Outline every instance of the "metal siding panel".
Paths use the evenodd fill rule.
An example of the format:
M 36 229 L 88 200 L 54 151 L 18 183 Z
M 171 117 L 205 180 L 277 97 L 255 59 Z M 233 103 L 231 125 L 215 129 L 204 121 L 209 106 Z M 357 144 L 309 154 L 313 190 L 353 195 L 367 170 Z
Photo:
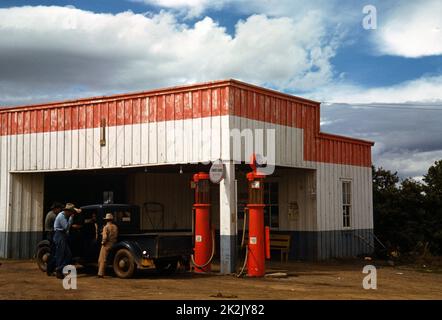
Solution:
M 140 121 L 141 123 L 145 123 L 149 122 L 149 97 L 144 97 L 139 99 L 140 107 Z
M 116 128 L 116 144 L 115 149 L 117 166 L 122 166 L 124 165 L 125 155 L 125 130 L 124 125 L 118 125 Z
M 24 151 L 23 146 L 24 140 L 24 136 L 23 134 L 19 134 L 17 135 L 16 136 L 16 166 L 15 170 L 23 170 L 24 166 Z
M 78 168 L 85 168 L 86 166 L 86 134 L 85 129 L 82 129 L 77 131 L 78 133 Z M 75 150 L 75 146 L 74 144 L 74 148 Z
M 192 102 L 193 118 L 200 118 L 202 114 L 201 107 L 202 109 L 201 98 L 201 90 L 192 92 Z
M 18 135 L 23 134 L 24 129 L 23 126 L 24 122 L 23 124 L 23 112 L 19 112 L 15 113 L 17 114 L 17 133 Z
M 264 121 L 265 119 L 265 112 L 264 99 L 263 95 L 258 93 L 254 93 L 253 95 L 254 103 L 254 119 L 258 120 L 259 121 Z
M 149 123 L 150 122 L 156 122 L 157 120 L 157 97 L 153 96 L 155 97 L 152 97 L 147 100 L 149 113 L 148 116 Z
M 230 128 L 229 124 L 230 124 L 229 120 L 229 116 L 222 116 L 221 119 L 221 159 L 225 160 L 230 159 Z
M 275 123 L 279 125 L 283 124 L 282 123 L 281 118 L 281 103 L 282 103 L 281 99 L 276 98 L 275 101 Z
M 192 162 L 193 158 L 193 148 L 192 125 L 193 119 L 185 119 L 183 125 L 183 133 L 184 137 L 183 152 L 184 162 L 188 163 Z
M 167 121 L 176 119 L 175 118 L 175 114 L 174 99 L 174 94 L 169 94 L 164 96 L 165 102 L 165 118 L 163 118 Z
M 211 159 L 212 145 L 211 145 L 213 140 L 211 126 L 211 118 L 203 118 L 201 119 L 202 125 L 202 152 L 201 156 L 203 156 L 198 160 L 202 162 L 203 162 Z
M 133 120 L 132 111 L 132 101 L 130 100 L 125 100 L 124 103 L 124 113 L 125 111 L 124 118 L 124 149 L 123 147 L 124 153 L 124 165 L 131 165 L 133 161 L 132 156 L 132 142 L 133 144 L 132 135 L 133 126 L 132 128 Z
M 175 155 L 175 126 L 175 121 L 171 120 L 166 122 L 166 162 L 174 163 L 176 162 Z
M 117 136 L 117 128 L 119 127 L 113 126 L 109 127 L 108 126 L 107 135 L 108 133 L 107 148 L 107 156 L 108 166 L 111 167 L 116 167 L 118 162 L 117 159 L 117 145 L 118 141 Z
M 33 189 L 32 195 L 31 226 L 30 231 L 43 231 L 43 214 L 44 180 L 44 174 L 34 174 L 31 176 L 32 182 L 32 191 Z
M 254 111 L 255 106 L 253 98 L 253 92 L 249 90 L 245 90 L 245 109 L 246 117 L 250 120 L 256 120 L 255 115 L 255 109 Z
M 149 123 L 145 122 L 141 124 L 141 163 L 144 164 L 148 164 L 149 162 L 149 138 L 150 140 L 149 133 Z
M 157 120 L 158 122 L 165 121 L 166 119 L 166 108 L 164 96 L 158 96 L 157 99 Z
M 167 157 L 166 150 L 167 152 L 166 146 L 167 148 L 166 137 L 166 124 L 164 121 L 158 123 L 157 126 L 158 152 L 158 163 L 163 163 L 167 162 Z
M 85 150 L 86 160 L 85 167 L 88 168 L 92 168 L 94 165 L 94 155 L 95 151 L 94 144 L 94 129 L 92 128 L 88 128 L 84 130 L 85 132 Z
M 141 129 L 141 163 L 144 164 L 148 164 L 149 162 L 149 138 L 150 140 L 149 133 L 149 98 L 142 98 L 140 102 L 141 103 L 140 107 L 141 111 L 141 124 L 142 122 Z
M 16 135 L 17 133 L 17 112 L 13 112 L 9 114 L 9 126 L 10 130 L 9 130 L 11 135 Z
M 57 169 L 62 169 L 64 168 L 65 148 L 65 142 L 66 144 L 65 137 L 65 131 L 58 131 L 54 134 L 56 134 L 57 144 L 57 149 L 56 165 Z
M 8 153 L 7 142 L 7 138 L 4 136 L 0 136 L 0 196 L 0 231 L 7 231 L 7 195 L 9 191 L 7 187 L 7 164 L 8 166 L 7 157 Z M 0 249 L 2 252 L 1 257 L 5 257 L 4 256 L 6 249 L 2 246 Z M 0 243 L 4 245 L 4 241 L 0 241 Z
M 102 166 L 101 165 L 101 156 L 102 148 L 100 144 L 100 127 L 95 127 L 93 128 L 87 129 L 92 132 L 92 143 L 91 141 L 93 152 L 93 167 L 97 168 Z
M 174 104 L 175 120 L 182 120 L 184 116 L 184 101 L 183 93 L 176 93 L 175 96 Z
M 221 107 L 221 99 L 220 94 L 221 96 L 220 89 L 221 88 L 216 88 L 212 90 L 212 103 L 211 101 L 212 107 L 212 111 L 211 113 L 212 117 L 221 115 L 221 111 L 220 113 Z
M 186 142 L 185 143 L 184 136 L 184 120 L 180 119 L 175 121 L 175 129 L 174 133 L 175 137 L 174 141 L 175 151 L 175 162 L 183 162 L 184 160 L 184 146 Z
M 143 140 L 143 137 L 141 133 L 141 124 L 136 122 L 133 126 L 132 137 L 132 141 L 131 141 L 133 145 L 132 152 L 132 164 L 137 165 L 141 164 L 141 148 Z
M 115 124 L 116 126 L 120 126 L 124 125 L 124 102 L 120 100 L 115 102 Z M 111 114 L 113 114 L 113 105 L 111 105 Z M 113 122 L 113 120 L 111 117 L 111 122 Z
M 184 93 L 183 100 L 183 118 L 187 120 L 192 118 L 193 117 L 192 112 L 192 93 L 190 92 L 186 93 Z
M 269 113 L 269 122 L 271 123 L 275 123 L 276 114 L 275 99 L 274 97 L 269 97 L 269 106 L 270 104 Z
M 204 89 L 206 90 L 202 90 L 202 117 L 210 117 L 212 109 L 211 111 L 212 105 L 211 107 L 212 99 L 212 94 L 211 89 Z
M 149 125 L 149 163 L 153 164 L 158 162 L 158 148 L 157 129 L 157 125 L 159 125 L 155 122 L 150 122 Z
M 211 155 L 210 159 L 219 159 L 221 156 L 221 116 L 211 117 L 211 147 Z

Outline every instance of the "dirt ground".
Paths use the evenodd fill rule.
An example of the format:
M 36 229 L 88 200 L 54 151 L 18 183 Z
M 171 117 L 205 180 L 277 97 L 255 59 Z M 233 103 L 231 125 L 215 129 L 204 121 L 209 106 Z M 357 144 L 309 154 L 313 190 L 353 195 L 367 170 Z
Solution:
M 284 264 L 273 262 L 267 264 L 267 273 L 279 272 L 288 273 L 286 278 L 238 278 L 232 275 L 220 275 L 215 273 L 208 275 L 200 275 L 184 272 L 165 277 L 149 270 L 138 274 L 134 279 L 119 279 L 111 275 L 99 280 L 93 270 L 78 269 L 77 290 L 63 290 L 62 281 L 53 277 L 49 277 L 38 269 L 34 261 L 22 261 L 0 260 L 0 299 L 145 299 L 149 300 L 176 299 L 184 300 L 217 299 L 274 299 L 278 300 L 289 299 L 442 299 L 442 271 L 426 266 L 390 266 L 384 262 L 356 260 L 319 263 L 291 262 Z M 362 286 L 363 278 L 367 275 L 362 273 L 363 265 L 372 264 L 377 267 L 377 290 L 365 290 Z M 213 268 L 216 272 L 218 268 L 216 264 Z

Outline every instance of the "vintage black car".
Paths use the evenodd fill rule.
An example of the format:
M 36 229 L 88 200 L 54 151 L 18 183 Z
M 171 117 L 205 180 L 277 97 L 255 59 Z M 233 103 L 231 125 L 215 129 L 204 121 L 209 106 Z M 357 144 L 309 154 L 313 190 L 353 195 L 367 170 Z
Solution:
M 82 211 L 78 216 L 82 227 L 79 231 L 70 232 L 70 245 L 74 262 L 83 265 L 97 264 L 101 241 L 101 232 L 104 225 L 104 216 L 108 213 L 112 213 L 114 217 L 114 222 L 118 227 L 119 231 L 118 242 L 113 246 L 108 258 L 108 264 L 112 266 L 116 275 L 121 278 L 129 278 L 133 276 L 137 269 L 155 268 L 162 273 L 171 273 L 176 271 L 178 264 L 189 267 L 192 252 L 192 234 L 188 232 L 147 232 L 140 229 L 140 208 L 134 205 L 120 204 L 98 204 L 81 207 Z M 46 271 L 46 264 L 50 256 L 51 243 L 47 239 L 38 243 L 36 257 L 38 266 L 42 271 Z

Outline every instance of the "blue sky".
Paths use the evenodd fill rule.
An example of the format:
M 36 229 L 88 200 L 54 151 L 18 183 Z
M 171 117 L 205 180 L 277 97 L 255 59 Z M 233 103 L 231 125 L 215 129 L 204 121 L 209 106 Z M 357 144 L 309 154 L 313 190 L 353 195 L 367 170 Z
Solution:
M 25 1 L 1 0 L 0 8 L 0 105 L 12 105 L 140 90 L 177 84 L 228 78 L 233 78 L 322 101 L 322 131 L 351 135 L 376 141 L 373 151 L 375 164 L 399 171 L 402 176 L 422 176 L 433 161 L 442 158 L 442 130 L 438 124 L 442 122 L 442 3 L 438 0 L 406 1 L 368 1 L 376 10 L 377 29 L 365 30 L 361 24 L 367 14 L 362 12 L 367 1 L 318 0 L 314 1 L 284 0 L 254 1 L 246 0 L 165 0 Z M 380 104 L 399 107 L 395 110 L 376 108 Z M 427 105 L 440 110 L 415 110 Z

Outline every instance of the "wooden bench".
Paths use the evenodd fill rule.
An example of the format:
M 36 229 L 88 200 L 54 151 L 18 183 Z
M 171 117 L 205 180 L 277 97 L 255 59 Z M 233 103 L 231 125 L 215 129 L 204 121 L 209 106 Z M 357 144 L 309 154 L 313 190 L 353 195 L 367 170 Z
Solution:
M 291 236 L 286 234 L 274 234 L 270 233 L 270 250 L 279 250 L 281 254 L 281 262 L 286 261 L 284 262 L 288 262 L 288 258 L 290 250 L 290 244 Z

